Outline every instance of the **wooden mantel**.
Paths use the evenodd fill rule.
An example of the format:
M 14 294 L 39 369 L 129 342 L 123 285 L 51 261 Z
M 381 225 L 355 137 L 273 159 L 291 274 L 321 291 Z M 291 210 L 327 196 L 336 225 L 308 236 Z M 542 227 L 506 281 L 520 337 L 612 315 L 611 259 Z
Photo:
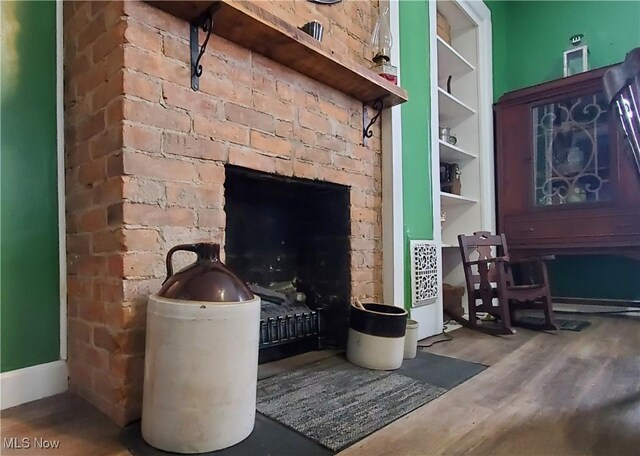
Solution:
M 146 2 L 175 16 L 191 22 L 212 7 L 213 14 L 213 33 L 249 49 L 272 60 L 366 103 L 381 99 L 385 108 L 401 104 L 409 99 L 406 91 L 386 80 L 364 66 L 336 55 L 324 44 L 314 39 L 293 25 L 287 23 L 265 10 L 251 3 L 218 0 L 216 1 L 150 1 Z

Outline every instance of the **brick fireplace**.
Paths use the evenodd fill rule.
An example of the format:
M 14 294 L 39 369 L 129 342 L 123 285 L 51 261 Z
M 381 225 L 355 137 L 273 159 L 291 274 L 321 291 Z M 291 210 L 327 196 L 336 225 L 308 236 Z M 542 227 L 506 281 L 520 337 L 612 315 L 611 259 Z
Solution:
M 203 61 L 204 70 L 198 93 L 190 89 L 188 23 L 143 2 L 64 2 L 65 133 L 68 289 L 68 357 L 71 390 L 80 394 L 121 425 L 140 417 L 147 295 L 158 290 L 164 278 L 164 255 L 174 244 L 204 241 L 220 242 L 224 258 L 226 234 L 225 193 L 225 164 L 275 175 L 338 184 L 349 190 L 350 296 L 379 301 L 382 295 L 381 152 L 379 125 L 374 126 L 374 136 L 362 145 L 362 102 L 213 34 Z M 304 0 L 272 1 L 256 2 L 287 22 L 298 26 L 317 18 L 325 24 L 325 41 L 336 54 L 368 66 L 368 44 L 378 9 L 377 2 L 348 1 L 332 6 L 320 6 Z

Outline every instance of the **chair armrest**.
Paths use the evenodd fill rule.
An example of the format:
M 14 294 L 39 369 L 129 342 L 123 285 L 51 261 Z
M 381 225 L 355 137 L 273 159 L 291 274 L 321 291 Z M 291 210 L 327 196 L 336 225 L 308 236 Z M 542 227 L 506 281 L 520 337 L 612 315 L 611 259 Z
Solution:
M 492 263 L 503 262 L 507 262 L 507 259 L 503 257 L 499 257 L 495 258 L 491 258 L 472 261 L 468 261 L 467 264 L 472 265 L 487 264 Z
M 552 260 L 556 259 L 554 255 L 544 255 L 546 256 L 533 257 L 518 259 L 510 259 L 509 258 L 508 263 L 512 264 L 525 263 L 536 262 Z

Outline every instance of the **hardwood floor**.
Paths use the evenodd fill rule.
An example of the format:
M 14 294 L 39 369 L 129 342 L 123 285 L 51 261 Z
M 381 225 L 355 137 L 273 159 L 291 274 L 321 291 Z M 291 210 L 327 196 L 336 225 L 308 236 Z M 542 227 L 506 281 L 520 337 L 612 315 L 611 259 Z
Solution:
M 347 456 L 370 454 L 416 455 L 421 454 L 537 455 L 640 455 L 640 322 L 628 319 L 606 317 L 588 317 L 594 324 L 581 332 L 560 331 L 552 333 L 534 332 L 520 329 L 515 336 L 501 337 L 488 336 L 462 329 L 454 333 L 455 340 L 434 346 L 431 352 L 491 365 L 488 369 L 437 399 L 363 440 L 340 454 Z
M 119 443 L 118 439 L 121 429 L 95 408 L 77 396 L 66 393 L 2 411 L 0 422 L 0 432 L 2 439 L 0 454 L 27 456 L 33 455 L 96 456 L 128 456 L 129 452 Z M 37 448 L 37 439 L 49 440 L 53 445 L 59 441 L 59 448 L 46 450 L 42 448 Z M 6 439 L 17 438 L 19 444 L 23 444 L 21 449 L 10 449 Z M 26 448 L 22 439 L 26 439 L 30 447 Z
M 640 455 L 640 320 L 591 316 L 592 326 L 580 332 L 563 331 L 544 333 L 519 329 L 515 336 L 494 337 L 463 329 L 454 332 L 454 340 L 434 346 L 427 351 L 489 365 L 488 369 L 442 396 L 343 451 L 340 455 L 428 455 L 443 454 L 534 455 Z M 13 437 L 29 438 L 33 446 L 35 438 L 60 440 L 60 449 L 45 451 L 34 448 L 18 450 L 1 449 L 3 455 L 40 455 L 44 454 L 124 456 L 129 453 L 118 441 L 120 429 L 87 403 L 69 393 L 3 411 L 0 422 L 2 439 Z

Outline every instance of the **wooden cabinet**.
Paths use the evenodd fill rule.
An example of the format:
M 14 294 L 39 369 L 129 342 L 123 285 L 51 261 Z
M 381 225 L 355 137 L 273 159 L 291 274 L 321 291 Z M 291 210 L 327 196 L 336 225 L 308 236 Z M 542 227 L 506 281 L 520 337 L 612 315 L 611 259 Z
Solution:
M 510 249 L 516 254 L 547 253 L 616 253 L 640 257 L 640 179 L 618 129 L 615 116 L 610 113 L 604 92 L 602 77 L 607 67 L 505 94 L 495 106 L 496 144 L 496 181 L 498 229 L 506 234 Z

